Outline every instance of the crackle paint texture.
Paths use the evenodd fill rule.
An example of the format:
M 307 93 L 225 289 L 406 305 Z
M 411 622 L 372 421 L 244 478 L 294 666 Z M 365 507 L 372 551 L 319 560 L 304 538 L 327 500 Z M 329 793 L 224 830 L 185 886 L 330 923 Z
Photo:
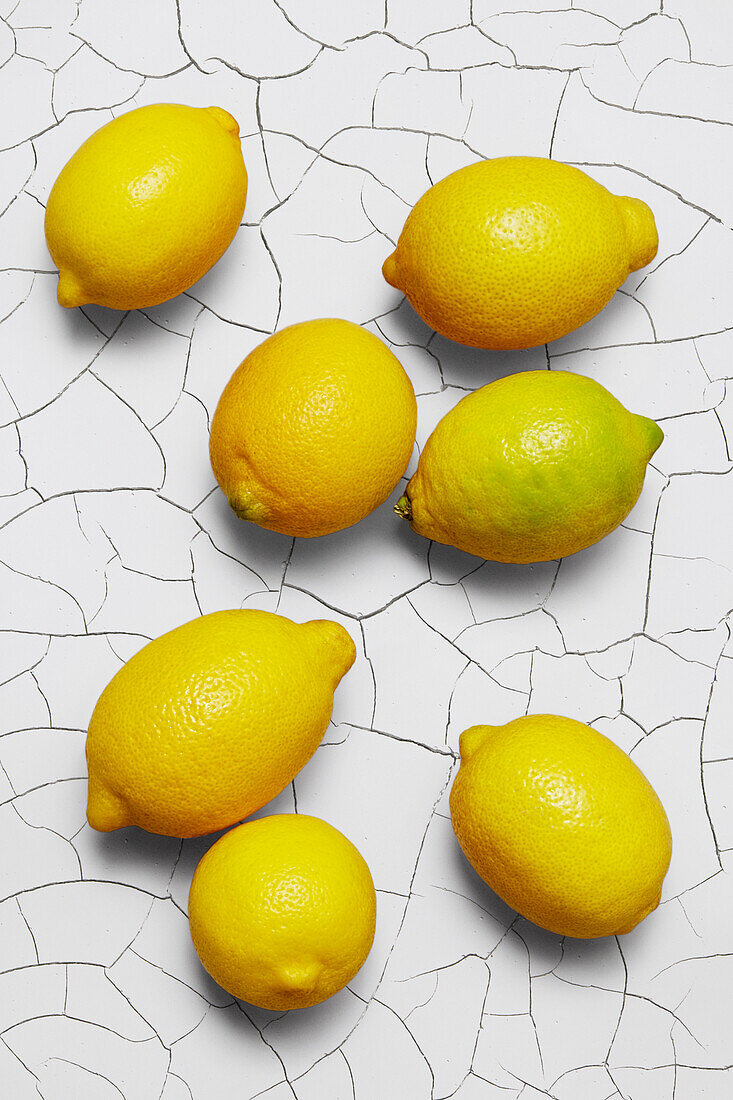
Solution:
M 733 806 L 733 650 L 727 618 L 733 605 L 731 495 L 733 267 L 733 38 L 726 0 L 521 0 L 255 0 L 0 0 L 0 795 L 0 1092 L 15 1100 L 486 1100 L 718 1100 L 733 1093 Z M 213 837 L 182 842 L 128 829 L 102 836 L 85 824 L 84 732 L 96 697 L 121 664 L 151 638 L 201 613 L 238 606 L 274 609 L 294 618 L 334 617 L 352 633 L 360 655 L 337 693 L 332 724 L 314 758 L 266 812 L 295 809 L 327 819 L 361 848 L 378 888 L 378 928 L 370 959 L 345 991 L 315 1009 L 278 1016 L 234 1001 L 203 972 L 189 940 L 185 903 L 193 869 Z M 344 316 L 382 337 L 405 365 L 419 397 L 418 445 L 466 392 L 514 370 L 567 369 L 598 379 L 630 409 L 658 420 L 665 433 L 636 508 L 612 535 L 572 559 L 533 566 L 494 566 L 419 538 L 391 514 L 394 498 L 357 527 L 317 541 L 292 540 L 238 522 L 214 482 L 207 459 L 208 425 L 223 386 L 241 359 L 276 327 L 317 316 Z M 547 155 L 580 166 L 613 191 L 642 197 L 656 213 L 661 249 L 650 267 L 631 276 L 600 316 L 550 347 L 508 354 L 471 351 L 434 336 L 380 274 L 412 203 L 437 179 L 479 158 L 505 154 Z M 469 868 L 451 832 L 447 799 L 463 728 L 548 710 L 589 722 L 630 753 L 661 795 L 676 845 L 660 908 L 628 936 L 581 943 L 542 932 L 505 907 Z M 119 113 L 157 101 L 223 105 L 239 119 L 250 184 L 245 220 L 224 259 L 184 296 L 147 312 L 60 309 L 43 234 L 44 205 L 59 168 L 92 132 Z

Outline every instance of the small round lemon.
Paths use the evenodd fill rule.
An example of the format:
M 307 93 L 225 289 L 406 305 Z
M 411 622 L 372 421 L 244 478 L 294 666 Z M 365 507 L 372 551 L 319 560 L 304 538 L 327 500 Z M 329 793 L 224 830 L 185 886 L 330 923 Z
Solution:
M 401 364 L 381 340 L 357 325 L 340 319 L 319 319 L 292 325 L 263 341 L 238 367 L 221 395 L 211 426 L 210 453 L 213 472 L 238 517 L 290 536 L 316 537 L 346 528 L 361 520 L 387 499 L 407 467 L 414 445 L 417 409 L 413 387 Z
M 376 917 L 376 895 L 369 868 L 357 849 L 343 834 L 319 818 L 298 814 L 283 814 L 245 823 L 225 834 L 206 853 L 196 869 L 189 894 L 190 931 L 195 948 L 205 968 L 224 989 L 235 996 L 265 1009 L 281 1010 L 310 1007 L 325 1000 L 346 985 L 363 965 L 373 942 Z
M 403 292 L 424 321 L 443 335 L 462 344 L 489 349 L 529 348 L 557 339 L 588 321 L 606 305 L 628 274 L 649 263 L 657 252 L 658 238 L 652 210 L 640 199 L 615 196 L 581 170 L 550 159 L 518 156 L 486 160 L 461 168 L 430 188 L 409 214 L 395 249 L 382 266 L 386 281 Z
M 91 303 L 123 310 L 155 306 L 176 296 L 202 277 L 229 246 L 241 221 L 248 189 L 237 121 L 222 107 L 196 108 L 178 104 L 154 104 L 125 113 L 96 131 L 76 152 L 61 171 L 49 196 L 45 219 L 46 243 L 59 271 L 58 302 L 69 308 Z
M 620 525 L 641 494 L 647 463 L 662 441 L 663 432 L 653 420 L 629 412 L 599 383 L 579 375 L 554 370 L 528 372 L 501 378 L 464 397 L 438 424 L 423 449 L 418 466 L 395 510 L 418 534 L 494 561 L 524 563 L 557 559 L 592 545 Z
M 215 612 L 187 623 L 147 644 L 118 671 L 99 697 L 90 722 L 86 744 L 89 779 L 87 815 L 90 825 L 103 832 L 134 824 L 154 833 L 180 837 L 198 836 L 234 824 L 260 808 L 288 784 L 316 750 L 331 717 L 334 690 L 355 659 L 355 645 L 344 627 L 326 619 L 297 624 L 282 616 L 254 609 Z
M 627 933 L 659 905 L 662 884 L 671 859 L 672 841 L 668 819 L 657 795 L 635 763 L 609 739 L 581 722 L 564 717 L 542 714 L 520 718 L 503 726 L 474 726 L 460 736 L 461 765 L 450 792 L 450 808 L 453 827 L 462 850 L 477 872 L 506 903 L 543 929 L 571 937 L 588 938 Z

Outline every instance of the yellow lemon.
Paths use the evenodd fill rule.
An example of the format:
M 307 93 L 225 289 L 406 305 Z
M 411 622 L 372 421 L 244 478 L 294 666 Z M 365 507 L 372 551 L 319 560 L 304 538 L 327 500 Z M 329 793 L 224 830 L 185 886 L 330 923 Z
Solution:
M 592 545 L 619 525 L 640 496 L 648 461 L 662 441 L 663 432 L 653 420 L 628 412 L 599 382 L 567 372 L 537 370 L 501 378 L 466 396 L 440 421 L 423 449 L 417 469 L 394 510 L 421 535 L 493 561 L 520 563 L 553 560 Z
M 376 896 L 369 868 L 356 848 L 343 834 L 317 817 L 284 813 L 240 825 L 220 838 L 201 860 L 194 874 L 189 897 L 190 928 L 194 946 L 206 970 L 230 993 L 260 1007 L 277 1010 L 308 1007 L 321 1002 L 345 986 L 363 965 L 373 942 L 376 916 Z
M 414 443 L 416 423 L 416 401 L 412 384 L 398 360 L 378 338 L 353 323 L 337 319 L 322 319 L 291 325 L 265 340 L 238 367 L 221 396 L 211 426 L 210 453 L 213 472 L 237 515 L 268 529 L 293 536 L 314 537 L 340 530 L 358 522 L 387 499 L 407 467 Z
M 232 610 L 213 613 L 187 623 L 149 643 L 121 668 L 100 695 L 90 722 L 86 745 L 89 779 L 87 818 L 94 828 L 106 831 L 133 824 L 155 833 L 180 837 L 201 835 L 231 825 L 264 805 L 288 784 L 315 751 L 330 720 L 334 690 L 355 659 L 355 646 L 342 626 L 324 619 L 299 625 L 279 615 L 255 610 Z
M 649 263 L 657 253 L 658 237 L 651 209 L 639 199 L 615 196 L 579 169 L 548 159 L 532 157 L 503 157 L 466 166 L 437 183 L 420 199 L 406 219 L 396 250 L 382 266 L 386 281 L 403 292 L 424 321 L 441 334 L 465 345 L 493 349 L 527 348 L 555 340 L 588 321 L 602 309 L 631 272 Z
M 628 933 L 658 905 L 673 845 L 667 816 L 653 788 L 633 761 L 609 739 L 579 721 L 552 715 L 533 715 L 499 726 L 474 726 L 460 737 L 461 764 L 450 793 L 451 820 L 460 845 L 475 870 L 506 903 L 542 928 L 564 935 L 585 938 Z
M 130 111 L 100 128 L 84 143 L 63 168 L 49 196 L 45 220 L 46 241 L 52 257 L 59 270 L 58 301 L 67 308 L 92 303 L 124 310 L 157 305 L 184 291 L 207 272 L 229 246 L 243 217 L 248 179 L 243 161 L 237 121 L 221 107 L 196 108 L 175 104 L 157 104 Z

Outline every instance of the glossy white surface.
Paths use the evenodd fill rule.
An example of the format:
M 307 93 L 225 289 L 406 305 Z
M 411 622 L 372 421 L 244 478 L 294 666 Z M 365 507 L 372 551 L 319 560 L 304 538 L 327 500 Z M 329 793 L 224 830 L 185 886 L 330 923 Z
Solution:
M 733 1092 L 730 1020 L 733 1013 L 733 734 L 733 652 L 727 620 L 733 603 L 731 406 L 733 41 L 725 0 L 584 0 L 582 11 L 558 0 L 360 0 L 0 0 L 0 624 L 0 1092 L 13 1100 L 443 1100 L 720 1100 Z M 233 1002 L 201 969 L 188 938 L 186 899 L 193 868 L 212 838 L 181 843 L 130 829 L 102 836 L 85 824 L 84 732 L 96 696 L 125 659 L 150 638 L 200 613 L 236 606 L 274 608 L 294 618 L 337 617 L 356 639 L 360 658 L 337 692 L 333 723 L 315 757 L 270 809 L 313 812 L 339 827 L 364 851 L 378 887 L 379 923 L 372 955 L 349 988 L 318 1008 L 280 1016 Z M 354 319 L 389 341 L 414 381 L 419 403 L 418 444 L 466 391 L 511 371 L 549 367 L 589 374 L 666 431 L 638 504 L 618 531 L 574 559 L 531 567 L 496 566 L 419 539 L 385 507 L 354 529 L 314 542 L 294 541 L 240 524 L 215 486 L 207 460 L 208 422 L 225 381 L 246 353 L 277 326 L 326 314 Z M 379 273 L 411 206 L 433 181 L 483 156 L 537 154 L 578 164 L 614 191 L 641 196 L 653 207 L 662 239 L 656 261 L 631 277 L 600 317 L 547 349 L 505 354 L 469 351 L 431 334 Z M 474 722 L 500 723 L 526 712 L 561 712 L 591 723 L 629 752 L 657 788 L 671 819 L 675 849 L 661 907 L 629 936 L 593 942 L 562 940 L 519 919 L 476 878 L 456 846 L 446 809 L 459 732 Z M 226 107 L 239 119 L 250 186 L 244 224 L 223 260 L 185 296 L 145 313 L 61 309 L 43 235 L 43 207 L 58 170 L 84 139 L 116 114 L 159 100 Z

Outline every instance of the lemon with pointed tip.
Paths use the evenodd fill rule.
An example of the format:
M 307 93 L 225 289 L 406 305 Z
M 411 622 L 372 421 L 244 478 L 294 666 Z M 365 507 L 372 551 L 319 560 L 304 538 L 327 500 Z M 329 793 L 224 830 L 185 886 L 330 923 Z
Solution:
M 90 722 L 86 744 L 89 779 L 87 818 L 95 829 L 106 831 L 134 824 L 154 833 L 180 837 L 201 835 L 234 824 L 260 808 L 288 784 L 316 750 L 331 717 L 334 690 L 355 659 L 353 639 L 341 625 L 325 619 L 298 624 L 280 615 L 254 609 L 213 612 L 187 623 L 148 643 L 119 670 L 99 697 Z
M 553 370 L 520 373 L 499 379 L 464 397 L 438 424 L 422 450 L 418 466 L 394 510 L 421 535 L 493 561 L 525 564 L 560 558 L 590 546 L 616 528 L 628 514 L 642 490 L 647 463 L 663 439 L 663 432 L 653 420 L 630 412 L 599 383 L 583 376 Z
M 69 308 L 91 303 L 123 310 L 155 306 L 188 289 L 209 270 L 229 246 L 242 219 L 248 189 L 237 120 L 220 106 L 199 108 L 178 104 L 156 104 L 129 111 L 101 127 L 77 150 L 60 173 L 49 196 L 45 219 L 47 246 L 59 271 L 58 302 Z
M 562 935 L 587 938 L 628 933 L 659 905 L 663 880 L 671 862 L 672 840 L 668 819 L 656 792 L 631 758 L 606 737 L 585 724 L 566 717 L 543 714 L 520 718 L 502 726 L 474 726 L 460 736 L 461 765 L 450 792 L 450 815 L 460 847 L 477 872 L 506 903 L 540 927 Z
M 333 995 L 352 979 L 367 958 L 375 934 L 376 896 L 369 868 L 355 846 L 337 829 L 318 818 L 300 814 L 273 815 L 238 826 L 220 838 L 204 856 L 195 870 L 189 897 L 190 928 L 194 946 L 205 968 L 226 991 L 261 1008 L 280 1010 L 309 1007 Z
M 489 349 L 529 348 L 558 339 L 593 318 L 608 302 L 630 273 L 650 263 L 657 251 L 658 236 L 651 208 L 637 198 L 615 195 L 578 168 L 540 157 L 515 156 L 485 160 L 459 169 L 430 188 L 409 214 L 395 249 L 382 266 L 386 281 L 403 292 L 424 321 L 443 335 L 462 344 Z

